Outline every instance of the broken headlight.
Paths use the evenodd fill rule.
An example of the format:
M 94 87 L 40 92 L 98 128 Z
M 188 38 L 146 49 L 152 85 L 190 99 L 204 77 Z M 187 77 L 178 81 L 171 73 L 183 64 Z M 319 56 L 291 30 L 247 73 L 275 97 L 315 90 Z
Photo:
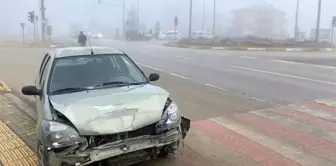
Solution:
M 161 120 L 157 123 L 156 128 L 156 133 L 160 133 L 171 129 L 177 127 L 180 123 L 180 115 L 178 107 L 176 103 L 169 98 L 168 98 L 167 102 L 167 106 L 166 106 Z
M 78 143 L 81 143 L 85 141 L 84 138 L 80 137 L 78 133 L 75 129 L 68 125 L 61 123 L 53 121 L 43 121 L 41 125 L 42 126 L 41 130 L 42 129 L 41 133 L 42 137 L 41 143 L 45 146 L 51 148 L 59 148 L 66 147 L 74 145 Z

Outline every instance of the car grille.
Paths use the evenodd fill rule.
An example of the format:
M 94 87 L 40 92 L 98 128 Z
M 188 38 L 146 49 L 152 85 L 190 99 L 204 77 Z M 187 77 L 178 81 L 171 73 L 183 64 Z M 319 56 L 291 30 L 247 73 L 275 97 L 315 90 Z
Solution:
M 155 133 L 155 129 L 156 123 L 149 125 L 139 129 L 132 131 L 120 133 L 108 135 L 105 135 L 95 136 L 95 139 L 99 139 L 104 138 L 104 141 L 99 144 L 103 144 L 117 141 L 121 140 L 125 140 L 125 139 L 137 137 L 145 135 L 154 135 Z

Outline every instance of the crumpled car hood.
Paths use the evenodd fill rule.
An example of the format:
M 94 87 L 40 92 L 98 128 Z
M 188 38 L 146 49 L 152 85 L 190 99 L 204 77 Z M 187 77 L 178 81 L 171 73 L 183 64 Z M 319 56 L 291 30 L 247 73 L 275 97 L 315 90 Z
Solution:
M 135 130 L 157 122 L 161 119 L 163 108 L 169 94 L 168 92 L 156 86 L 148 84 L 147 85 L 124 87 L 86 91 L 81 92 L 50 96 L 49 98 L 54 109 L 58 111 L 67 117 L 77 129 L 81 135 L 103 135 L 124 132 Z

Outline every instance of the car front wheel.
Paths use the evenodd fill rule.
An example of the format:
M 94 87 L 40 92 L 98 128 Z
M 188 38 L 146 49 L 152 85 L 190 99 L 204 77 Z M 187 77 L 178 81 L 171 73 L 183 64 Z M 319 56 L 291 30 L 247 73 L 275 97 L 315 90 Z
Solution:
M 37 152 L 38 162 L 38 166 L 49 166 L 49 159 L 47 151 L 47 148 L 43 146 L 40 142 L 39 140 L 37 143 Z

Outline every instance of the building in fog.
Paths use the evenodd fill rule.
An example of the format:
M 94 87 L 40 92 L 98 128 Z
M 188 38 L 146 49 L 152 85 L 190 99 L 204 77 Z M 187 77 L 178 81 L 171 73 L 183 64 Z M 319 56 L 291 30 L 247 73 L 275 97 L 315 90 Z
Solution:
M 286 26 L 286 21 L 285 16 L 287 15 L 283 11 L 279 10 L 272 6 L 267 4 L 252 6 L 232 11 L 233 16 L 232 19 L 232 25 L 231 34 L 234 36 L 243 36 L 250 35 L 275 39 L 286 39 L 286 32 L 284 27 Z
M 323 41 L 330 42 L 331 36 L 331 29 L 329 28 L 321 28 L 319 31 L 319 41 Z M 316 28 L 312 28 L 310 34 L 310 40 L 315 40 L 316 36 Z

